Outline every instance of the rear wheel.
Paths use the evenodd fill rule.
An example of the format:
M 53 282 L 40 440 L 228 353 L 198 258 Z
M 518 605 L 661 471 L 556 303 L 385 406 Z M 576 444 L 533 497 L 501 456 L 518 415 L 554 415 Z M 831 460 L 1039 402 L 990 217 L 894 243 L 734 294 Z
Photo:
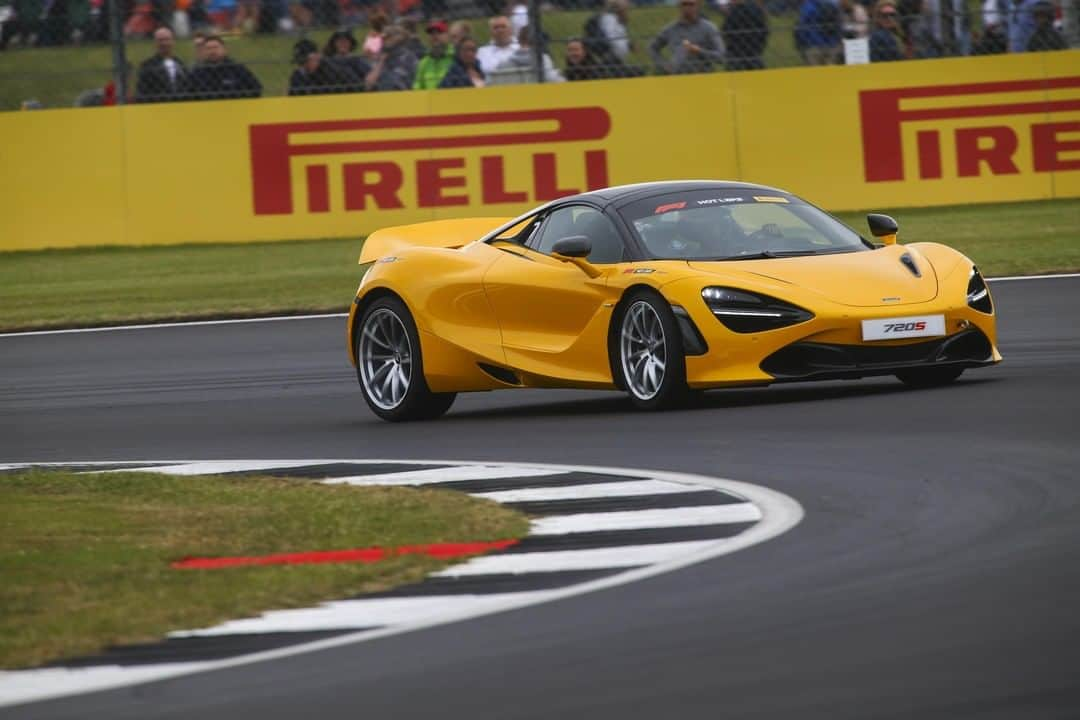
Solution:
M 437 418 L 447 411 L 457 396 L 453 393 L 433 393 L 429 388 L 423 373 L 423 362 L 418 332 L 407 307 L 398 298 L 384 297 L 375 301 L 365 310 L 356 335 L 356 350 L 358 379 L 366 401 L 374 413 L 385 420 L 402 421 Z
M 622 304 L 622 311 L 615 320 L 617 331 L 613 349 L 616 355 L 612 364 L 619 377 L 619 385 L 628 392 L 634 405 L 643 409 L 665 409 L 684 404 L 689 394 L 686 379 L 685 358 L 681 337 L 675 318 L 668 303 L 655 293 L 643 290 L 632 293 Z
M 942 367 L 922 368 L 897 372 L 896 377 L 905 384 L 914 388 L 926 388 L 946 385 L 956 380 L 963 373 L 964 367 Z

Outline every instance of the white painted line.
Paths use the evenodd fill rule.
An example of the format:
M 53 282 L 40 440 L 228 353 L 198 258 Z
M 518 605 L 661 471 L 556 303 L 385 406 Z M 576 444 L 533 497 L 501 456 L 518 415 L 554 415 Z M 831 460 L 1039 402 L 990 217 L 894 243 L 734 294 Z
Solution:
M 328 463 L 296 460 L 288 461 L 278 461 L 268 460 L 264 461 L 238 460 L 229 461 L 199 462 L 157 466 L 146 470 L 158 473 L 177 475 L 208 475 L 235 472 L 250 472 L 264 470 L 311 466 Z M 108 471 L 111 472 L 142 472 L 144 468 L 124 468 Z
M 63 696 L 127 686 L 160 679 L 164 677 L 188 674 L 213 667 L 212 662 L 162 664 L 145 666 L 99 666 L 84 668 L 52 668 L 12 672 L 0 671 L 0 706 L 21 704 Z
M 1056 279 L 1075 278 L 1080 277 L 1080 273 L 1065 273 L 1063 274 L 1033 275 L 1008 276 L 987 278 L 987 282 L 1013 281 L 1051 279 Z
M 48 670 L 0 673 L 0 706 L 127 686 L 202 672 L 245 666 L 355 644 L 491 614 L 621 586 L 734 552 L 767 541 L 795 527 L 803 517 L 802 505 L 788 496 L 757 485 L 704 476 L 648 470 L 647 475 L 658 480 L 723 491 L 741 497 L 761 509 L 761 520 L 736 536 L 713 543 L 709 549 L 589 582 L 549 591 L 501 595 L 502 600 L 482 607 L 470 606 L 423 619 L 415 619 L 378 631 L 362 631 L 297 645 L 216 661 L 129 668 L 110 673 L 106 668 L 94 668 L 81 676 L 70 670 Z M 636 476 L 647 474 L 639 469 L 523 463 L 506 463 L 508 467 L 544 470 L 543 474 L 581 472 Z M 301 461 L 275 461 L 279 467 L 291 462 L 296 466 L 346 462 L 377 463 L 403 462 L 436 465 L 476 465 L 481 463 L 448 460 L 408 461 L 382 458 L 361 460 L 335 459 L 314 459 Z M 40 694 L 31 696 L 24 692 L 24 678 L 32 675 L 45 679 L 36 686 L 48 685 Z M 160 461 L 139 461 L 143 464 L 162 464 Z M 94 464 L 86 462 L 72 462 L 78 465 Z
M 0 338 L 48 335 L 135 330 L 239 324 L 335 318 L 345 319 L 348 313 L 323 313 L 321 314 L 277 316 L 258 318 L 242 318 L 215 320 L 170 322 L 166 323 L 151 323 L 102 327 L 28 331 L 9 333 L 0 333 Z M 1021 276 L 1011 276 L 986 278 L 988 282 L 1073 278 L 1080 277 L 1080 273 L 1063 273 L 1056 274 Z
M 440 577 L 458 577 L 494 574 L 561 571 L 640 567 L 703 551 L 722 540 L 698 541 L 560 551 L 495 555 L 478 557 L 433 574 Z
M 761 511 L 751 502 L 725 505 L 600 513 L 586 513 L 545 517 L 534 521 L 529 535 L 553 535 L 584 532 L 615 530 L 628 530 L 750 522 L 756 522 L 762 518 Z
M 470 493 L 475 497 L 483 498 L 502 503 L 551 501 L 555 500 L 637 496 L 695 492 L 701 492 L 701 487 L 652 480 L 635 480 L 615 483 L 601 483 L 545 488 L 529 488 L 481 493 Z
M 441 468 L 372 475 L 363 475 L 333 478 L 322 481 L 327 484 L 372 485 L 423 485 L 468 480 L 479 480 L 509 478 L 522 478 L 566 474 L 543 469 L 500 466 L 496 465 L 465 465 L 446 468 Z
M 150 323 L 99 327 L 28 331 L 11 333 L 0 333 L 0 338 L 11 337 L 54 335 L 134 330 L 157 329 L 256 323 L 335 318 L 346 318 L 348 313 L 326 313 L 315 314 L 246 318 L 239 318 L 215 320 L 202 320 L 159 323 Z
M 459 595 L 364 599 L 327 602 L 316 607 L 267 612 L 257 617 L 229 621 L 208 629 L 170 633 L 168 637 L 204 637 L 235 634 L 257 634 L 275 632 L 293 632 L 357 628 L 381 629 L 390 626 L 429 619 L 446 613 L 481 612 L 490 607 L 499 607 L 509 600 L 519 601 L 524 599 L 541 600 L 545 591 L 522 593 L 508 593 L 485 595 Z

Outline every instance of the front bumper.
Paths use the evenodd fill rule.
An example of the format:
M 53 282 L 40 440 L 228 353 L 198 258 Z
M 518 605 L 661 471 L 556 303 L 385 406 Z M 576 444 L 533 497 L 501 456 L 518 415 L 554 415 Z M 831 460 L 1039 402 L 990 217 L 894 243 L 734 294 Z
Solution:
M 848 379 L 879 375 L 890 375 L 903 370 L 943 366 L 976 367 L 995 363 L 993 346 L 985 334 L 975 327 L 949 336 L 910 344 L 883 346 L 834 344 L 815 342 L 796 342 L 773 353 L 760 363 L 760 369 L 774 378 L 773 382 L 812 380 Z

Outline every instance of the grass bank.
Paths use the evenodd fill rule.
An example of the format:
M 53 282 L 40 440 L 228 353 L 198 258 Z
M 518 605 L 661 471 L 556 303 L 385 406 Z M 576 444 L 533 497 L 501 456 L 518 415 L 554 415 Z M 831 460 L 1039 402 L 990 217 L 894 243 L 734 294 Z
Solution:
M 307 311 L 345 310 L 358 284 L 360 238 L 237 245 L 202 245 L 132 248 L 104 248 L 0 253 L 0 329 L 5 330 Z M 972 257 L 988 275 L 1032 274 L 1080 270 L 1080 199 L 1005 204 L 886 210 L 900 221 L 900 242 L 931 240 L 947 243 Z M 865 234 L 865 213 L 839 213 L 843 220 Z
M 370 564 L 351 563 L 186 570 L 170 568 L 170 562 L 186 556 L 239 556 L 452 542 L 490 541 L 521 537 L 527 532 L 527 518 L 496 504 L 446 490 L 379 487 L 328 486 L 308 481 L 261 477 L 180 477 L 146 473 L 76 474 L 63 471 L 34 470 L 0 476 L 0 615 L 0 667 L 11 669 L 98 651 L 107 645 L 152 641 L 172 630 L 197 628 L 275 608 L 304 606 L 415 581 L 451 562 L 420 555 L 402 555 Z

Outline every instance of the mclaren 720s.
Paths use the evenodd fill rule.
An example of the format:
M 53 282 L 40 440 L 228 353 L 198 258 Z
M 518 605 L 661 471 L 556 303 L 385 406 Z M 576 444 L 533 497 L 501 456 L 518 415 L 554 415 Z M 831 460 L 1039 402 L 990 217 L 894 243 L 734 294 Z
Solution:
M 348 347 L 366 402 L 385 420 L 431 419 L 446 412 L 459 392 L 532 387 L 624 390 L 639 409 L 676 407 L 696 390 L 786 382 L 891 375 L 911 386 L 926 387 L 953 382 L 965 369 L 997 364 L 994 307 L 987 284 L 971 260 L 951 248 L 932 242 L 896 244 L 897 222 L 885 215 L 867 216 L 874 243 L 808 202 L 778 189 L 735 182 L 679 181 L 620 186 L 561 198 L 518 217 L 443 220 L 378 230 L 367 239 L 359 262 L 367 267 L 348 317 Z

